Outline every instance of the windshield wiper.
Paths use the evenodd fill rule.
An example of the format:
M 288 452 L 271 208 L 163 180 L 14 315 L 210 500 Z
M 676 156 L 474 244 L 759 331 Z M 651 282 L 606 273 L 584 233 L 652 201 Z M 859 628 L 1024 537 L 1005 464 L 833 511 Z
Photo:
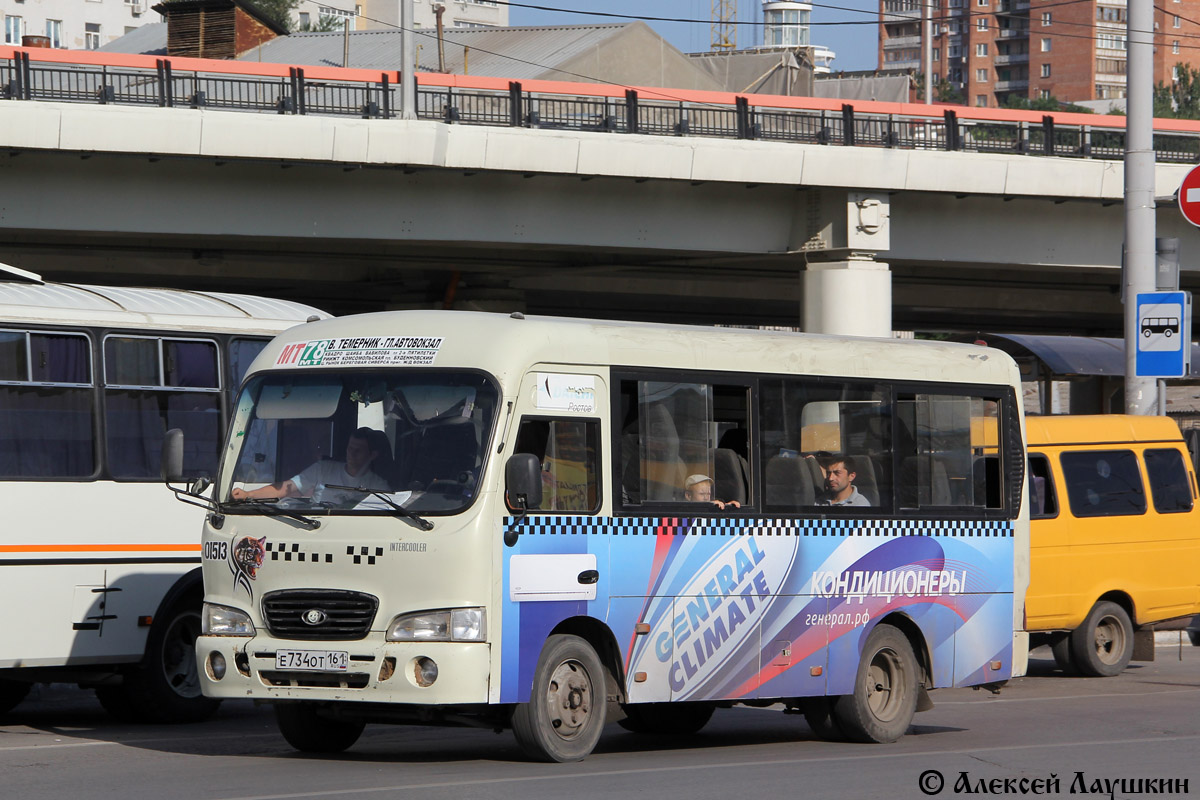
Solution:
M 320 527 L 321 522 L 296 512 L 280 508 L 271 504 L 277 502 L 281 498 L 259 498 L 255 499 L 232 500 L 221 504 L 221 508 L 250 508 L 261 514 L 274 517 L 281 516 L 294 520 L 307 530 L 314 530 Z
M 358 492 L 374 496 L 389 506 L 397 516 L 412 520 L 421 530 L 426 531 L 432 530 L 434 526 L 430 521 L 394 502 L 386 493 L 361 487 L 339 485 L 333 484 L 326 484 L 327 488 Z

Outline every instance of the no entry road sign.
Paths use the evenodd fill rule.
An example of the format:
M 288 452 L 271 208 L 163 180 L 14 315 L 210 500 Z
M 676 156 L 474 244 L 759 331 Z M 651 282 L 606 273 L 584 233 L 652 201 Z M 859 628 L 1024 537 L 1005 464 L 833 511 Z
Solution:
M 1193 225 L 1200 227 L 1200 166 L 1196 166 L 1187 174 L 1182 182 L 1178 192 L 1178 204 L 1185 219 Z

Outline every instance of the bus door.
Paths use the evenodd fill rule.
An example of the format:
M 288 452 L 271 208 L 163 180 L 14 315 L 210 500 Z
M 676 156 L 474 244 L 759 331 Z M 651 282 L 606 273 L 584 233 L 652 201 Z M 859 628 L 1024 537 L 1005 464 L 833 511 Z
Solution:
M 503 590 L 502 603 L 503 702 L 525 702 L 543 643 L 557 624 L 572 617 L 606 618 L 611 578 L 607 531 L 600 514 L 602 503 L 602 421 L 608 417 L 609 396 L 603 375 L 569 371 L 569 367 L 550 367 L 524 376 L 510 427 L 505 458 L 520 453 L 535 454 L 541 466 L 542 502 L 520 518 L 507 511 L 504 530 L 519 533 L 502 547 Z

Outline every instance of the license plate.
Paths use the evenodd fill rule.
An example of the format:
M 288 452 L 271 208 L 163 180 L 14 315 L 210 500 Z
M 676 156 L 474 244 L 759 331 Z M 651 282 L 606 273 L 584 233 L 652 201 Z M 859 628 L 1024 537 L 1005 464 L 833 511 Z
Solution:
M 276 652 L 276 669 L 287 670 L 321 671 L 332 672 L 348 670 L 348 652 L 342 651 L 281 650 Z

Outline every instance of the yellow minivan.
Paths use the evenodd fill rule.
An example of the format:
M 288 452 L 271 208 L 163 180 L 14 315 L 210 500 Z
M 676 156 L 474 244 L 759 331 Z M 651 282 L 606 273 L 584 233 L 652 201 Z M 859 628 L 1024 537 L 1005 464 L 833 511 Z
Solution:
M 1195 474 L 1178 426 L 1170 418 L 1115 415 L 1027 417 L 1031 511 L 1031 578 L 1025 604 L 1026 630 L 1031 632 L 1031 645 L 1049 644 L 1060 667 L 1092 676 L 1114 676 L 1132 660 L 1153 660 L 1153 623 L 1200 613 L 1200 515 Z

